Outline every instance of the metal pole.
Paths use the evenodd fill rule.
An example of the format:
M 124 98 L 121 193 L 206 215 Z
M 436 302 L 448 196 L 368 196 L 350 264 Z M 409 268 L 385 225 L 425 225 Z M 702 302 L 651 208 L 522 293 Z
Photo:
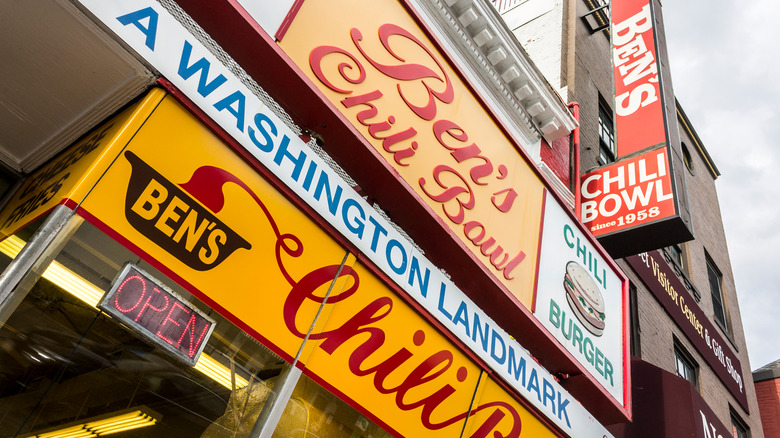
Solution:
M 42 273 L 41 266 L 50 262 L 65 242 L 80 224 L 82 222 L 70 220 L 75 216 L 74 211 L 63 205 L 58 205 L 50 214 L 44 222 L 0 276 L 0 326 L 3 326 L 24 298 L 31 287 L 40 277 Z M 33 275 L 27 276 L 31 271 Z
M 314 329 L 321 313 L 349 257 L 349 252 L 347 252 L 344 257 L 338 270 L 328 289 L 307 333 L 290 367 L 280 374 L 272 392 L 269 396 L 252 430 L 249 435 L 249 438 L 271 438 L 279 422 L 290 397 L 303 371 L 296 366 L 303 352 L 309 337 Z

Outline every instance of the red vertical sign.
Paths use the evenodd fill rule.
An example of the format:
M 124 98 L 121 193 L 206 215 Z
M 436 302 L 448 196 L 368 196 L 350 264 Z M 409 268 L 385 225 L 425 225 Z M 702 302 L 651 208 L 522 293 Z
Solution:
M 617 151 L 617 156 L 622 157 L 647 148 L 667 142 L 664 121 L 664 114 L 659 77 L 658 52 L 654 36 L 652 7 L 648 0 L 622 0 L 611 3 L 613 25 L 612 29 L 613 57 L 615 85 L 615 124 Z
M 671 85 L 659 0 L 618 0 L 611 2 L 612 24 L 612 51 L 615 94 L 614 98 L 616 150 L 617 161 L 589 172 L 581 177 L 582 201 L 581 218 L 612 256 L 617 258 L 689 240 L 693 237 L 685 187 L 685 174 L 677 171 L 682 166 L 675 100 Z

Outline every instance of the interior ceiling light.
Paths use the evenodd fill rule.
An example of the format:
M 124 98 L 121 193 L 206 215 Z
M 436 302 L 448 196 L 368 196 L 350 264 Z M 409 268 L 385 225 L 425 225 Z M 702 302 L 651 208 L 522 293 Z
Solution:
M 204 353 L 202 353 L 194 368 L 206 375 L 221 385 L 231 390 L 233 389 L 231 378 L 232 371 L 211 357 Z M 245 387 L 248 385 L 248 381 L 238 374 L 235 374 L 235 386 L 237 389 Z
M 57 261 L 53 261 L 43 274 L 42 277 L 50 281 L 81 300 L 95 309 L 99 301 L 103 295 L 104 291 L 81 277 L 70 270 Z M 21 249 L 26 243 L 15 235 L 13 235 L 0 242 L 0 252 L 8 256 L 12 259 L 16 257 Z
M 129 412 L 119 412 L 99 417 L 92 420 L 88 420 L 76 425 L 70 426 L 47 432 L 43 432 L 33 435 L 28 436 L 27 438 L 90 438 L 103 436 L 145 427 L 151 426 L 161 419 L 160 415 L 145 407 L 135 408 Z
M 105 292 L 55 260 L 51 263 L 42 276 L 64 290 L 70 293 L 93 308 L 97 309 L 97 305 Z M 205 375 L 226 388 L 232 390 L 231 370 L 203 352 L 194 368 Z M 26 243 L 15 234 L 0 242 L 0 252 L 11 258 L 15 258 Z M 235 388 L 242 388 L 248 385 L 248 381 L 236 373 L 235 378 Z M 90 437 L 95 435 L 83 435 L 75 434 L 72 438 Z M 59 437 L 60 435 L 50 435 Z

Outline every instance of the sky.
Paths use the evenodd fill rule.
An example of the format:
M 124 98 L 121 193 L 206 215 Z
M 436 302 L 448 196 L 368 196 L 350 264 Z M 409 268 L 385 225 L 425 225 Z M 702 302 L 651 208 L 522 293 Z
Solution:
M 780 11 L 780 2 L 773 0 L 738 1 L 734 0 L 667 0 L 662 2 L 673 88 L 677 98 L 721 173 L 716 183 L 749 353 L 751 371 L 780 358 L 780 343 L 777 339 L 780 331 L 780 265 L 776 264 L 777 251 L 780 247 L 780 196 L 774 186 L 780 159 L 780 83 L 773 75 L 780 71 L 777 42 L 780 25 L 775 19 Z

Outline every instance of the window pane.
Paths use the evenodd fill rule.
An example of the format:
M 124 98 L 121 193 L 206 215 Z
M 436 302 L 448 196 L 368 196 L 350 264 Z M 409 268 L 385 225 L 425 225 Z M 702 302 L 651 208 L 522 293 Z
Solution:
M 193 296 L 91 225 L 83 224 L 46 271 L 58 268 L 57 275 L 46 275 L 33 284 L 24 299 L 0 330 L 0 430 L 27 436 L 33 433 L 61 430 L 139 410 L 156 420 L 132 432 L 132 437 L 223 437 L 246 434 L 252 427 L 279 374 L 288 364 Z M 190 367 L 95 308 L 93 298 L 75 294 L 77 290 L 89 289 L 99 298 L 126 261 L 132 261 L 216 320 L 215 330 L 208 342 L 199 363 L 204 366 Z
M 301 376 L 273 435 L 274 438 L 299 438 L 322 437 L 335 438 L 346 437 L 363 437 L 380 438 L 392 436 L 364 416 L 313 381 L 305 376 Z
M 606 105 L 600 102 L 599 106 L 598 121 L 599 142 L 600 152 L 599 160 L 600 164 L 607 164 L 613 162 L 615 159 L 616 153 L 614 141 L 614 132 L 611 111 Z
M 742 420 L 738 418 L 732 413 L 732 429 L 734 438 L 749 438 L 750 434 L 749 435 L 749 430 Z
M 630 352 L 632 356 L 641 357 L 641 344 L 640 340 L 641 332 L 639 316 L 639 306 L 636 286 L 630 281 L 629 286 L 630 314 L 631 324 Z
M 678 266 L 683 267 L 683 265 L 682 250 L 680 246 L 676 244 L 675 244 L 668 247 L 669 251 L 670 254 L 673 260 Z
M 728 328 L 724 302 L 721 288 L 722 280 L 722 275 L 710 258 L 707 255 L 707 264 L 708 274 L 715 318 L 726 328 Z
M 674 348 L 676 369 L 677 375 L 689 381 L 693 386 L 698 388 L 698 378 L 697 376 L 698 368 L 695 362 L 680 348 L 676 344 Z

